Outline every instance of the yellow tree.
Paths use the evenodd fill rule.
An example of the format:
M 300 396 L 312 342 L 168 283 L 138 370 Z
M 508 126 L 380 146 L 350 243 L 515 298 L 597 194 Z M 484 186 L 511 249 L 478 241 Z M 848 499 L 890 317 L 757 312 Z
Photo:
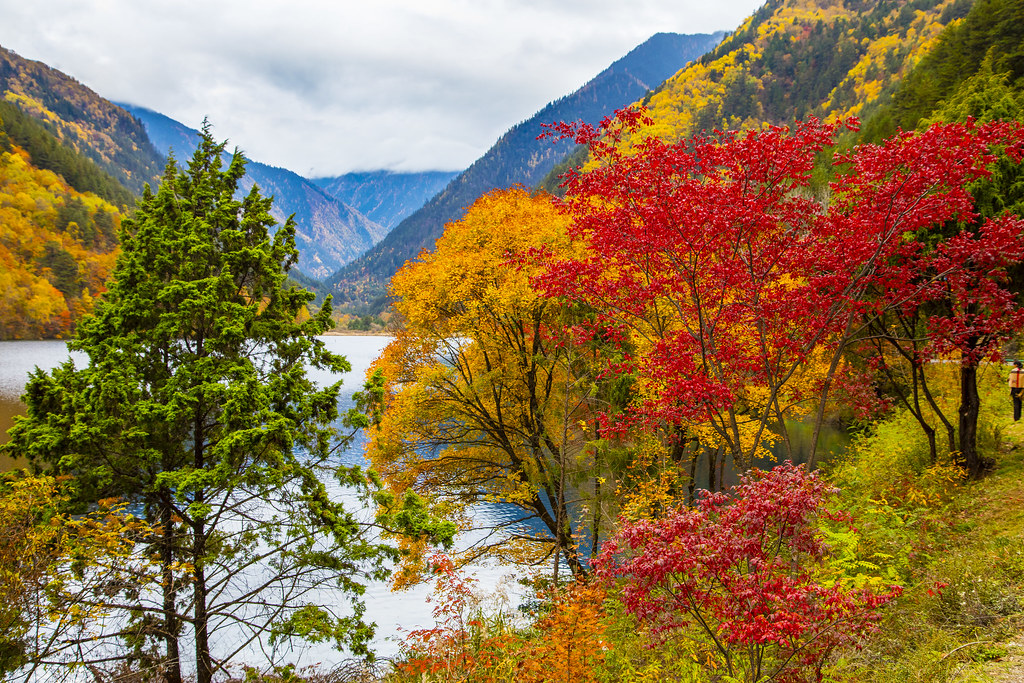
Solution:
M 153 560 L 137 549 L 135 542 L 158 532 L 126 512 L 124 504 L 106 500 L 88 514 L 67 514 L 72 481 L 9 472 L 0 482 L 0 675 L 17 674 L 29 681 L 39 669 L 53 666 L 62 667 L 73 661 L 88 664 L 105 661 L 111 644 L 94 629 L 118 609 L 118 590 L 127 585 L 140 592 L 153 589 L 159 579 Z
M 539 297 L 529 285 L 534 269 L 524 257 L 536 249 L 567 256 L 566 221 L 548 198 L 513 189 L 480 197 L 461 221 L 449 224 L 433 251 L 406 265 L 390 282 L 399 321 L 394 339 L 371 370 L 384 382 L 383 409 L 366 449 L 374 467 L 396 494 L 412 490 L 432 501 L 433 511 L 468 528 L 481 529 L 472 519 L 473 506 L 498 503 L 517 513 L 487 528 L 465 554 L 466 559 L 487 552 L 517 562 L 536 564 L 552 560 L 555 576 L 563 560 L 575 574 L 587 572 L 585 557 L 600 532 L 602 481 L 595 464 L 593 413 L 599 392 L 591 374 L 593 348 L 569 343 L 565 336 L 568 313 L 557 301 Z

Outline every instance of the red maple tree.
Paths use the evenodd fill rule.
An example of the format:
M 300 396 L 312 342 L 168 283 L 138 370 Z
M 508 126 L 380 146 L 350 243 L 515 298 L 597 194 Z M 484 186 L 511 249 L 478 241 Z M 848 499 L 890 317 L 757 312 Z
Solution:
M 706 492 L 693 509 L 684 508 L 655 520 L 624 521 L 615 537 L 604 544 L 597 562 L 598 575 L 607 580 L 621 580 L 625 608 L 663 637 L 682 633 L 695 639 L 709 656 L 707 665 L 736 679 L 752 682 L 818 680 L 826 658 L 837 646 L 856 642 L 878 618 L 878 608 L 900 593 L 898 586 L 879 591 L 820 581 L 818 571 L 830 552 L 819 534 L 820 521 L 841 519 L 825 505 L 834 490 L 806 469 L 787 463 L 766 472 L 753 469 L 730 494 Z
M 948 240 L 939 248 L 925 249 L 924 233 L 976 219 L 968 184 L 986 175 L 996 148 L 1006 147 L 1019 160 L 1023 134 L 1020 124 L 938 124 L 923 132 L 900 134 L 880 145 L 863 145 L 842 156 L 830 151 L 842 127 L 812 120 L 793 127 L 699 136 L 673 143 L 641 135 L 647 122 L 642 111 L 628 110 L 596 127 L 561 124 L 553 126 L 553 135 L 568 136 L 590 147 L 591 164 L 569 173 L 563 206 L 572 218 L 571 236 L 586 245 L 585 257 L 552 262 L 536 283 L 542 292 L 588 305 L 600 312 L 599 324 L 630 336 L 635 353 L 610 369 L 639 378 L 644 395 L 626 419 L 609 425 L 612 430 L 634 424 L 711 425 L 718 443 L 742 470 L 749 467 L 771 425 L 784 425 L 793 405 L 804 402 L 819 405 L 818 423 L 844 348 L 865 316 L 939 295 L 936 283 L 946 283 L 946 301 L 983 289 L 958 284 L 983 281 L 995 285 L 982 308 L 992 312 L 979 318 L 972 308 L 951 304 L 947 322 L 934 326 L 935 349 L 947 348 L 984 318 L 991 329 L 1004 326 L 1012 306 L 985 269 L 989 253 L 1022 232 L 1020 221 L 1006 216 Z M 837 175 L 824 191 L 815 192 L 811 176 L 822 155 L 831 155 Z M 826 368 L 817 380 L 797 381 L 813 357 Z M 631 148 L 620 144 L 624 131 L 633 136 Z

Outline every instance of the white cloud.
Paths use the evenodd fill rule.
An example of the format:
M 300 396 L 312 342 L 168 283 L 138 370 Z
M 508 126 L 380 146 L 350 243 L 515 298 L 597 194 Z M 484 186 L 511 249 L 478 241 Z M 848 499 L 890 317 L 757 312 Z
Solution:
M 91 0 L 0 0 L 0 45 L 68 73 L 107 98 L 144 105 L 194 127 L 207 115 L 218 134 L 243 148 L 254 159 L 307 174 L 330 174 L 361 169 L 463 169 L 480 156 L 504 131 L 558 97 L 570 93 L 655 32 L 702 33 L 733 29 L 763 0 L 643 0 L 627 3 L 616 0 L 415 0 Z

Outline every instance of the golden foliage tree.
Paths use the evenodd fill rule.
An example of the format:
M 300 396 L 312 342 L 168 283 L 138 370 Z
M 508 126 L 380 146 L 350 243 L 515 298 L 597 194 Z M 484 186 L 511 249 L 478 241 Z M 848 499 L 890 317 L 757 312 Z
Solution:
M 126 512 L 124 505 L 105 500 L 93 511 L 82 516 L 66 513 L 71 491 L 71 481 L 17 474 L 8 474 L 0 484 L 0 675 L 18 671 L 30 679 L 33 672 L 46 665 L 61 665 L 69 659 L 87 661 L 94 656 L 100 658 L 107 641 L 97 636 L 92 627 L 116 609 L 116 591 L 128 584 L 141 592 L 156 582 L 156 571 L 145 554 L 135 550 L 135 541 L 155 534 L 152 528 Z
M 592 546 L 601 518 L 596 504 L 602 481 L 596 473 L 592 409 L 596 397 L 588 351 L 564 339 L 567 312 L 556 301 L 539 297 L 529 285 L 534 268 L 521 258 L 535 249 L 566 255 L 565 219 L 546 196 L 531 196 L 520 189 L 494 192 L 479 199 L 460 221 L 448 225 L 434 252 L 406 265 L 390 283 L 400 321 L 394 339 L 371 370 L 384 380 L 383 413 L 366 449 L 374 467 L 396 493 L 412 490 L 432 500 L 434 511 L 471 529 L 473 506 L 498 503 L 516 511 L 512 519 L 490 528 L 465 556 L 493 553 L 520 563 L 538 563 L 553 559 L 555 570 L 563 559 L 575 574 L 587 572 L 584 546 Z
M 116 258 L 120 214 L 116 208 L 95 195 L 78 193 L 52 172 L 35 168 L 22 150 L 13 145 L 9 152 L 0 152 L 0 339 L 64 337 L 72 334 L 79 319 L 93 307 L 93 295 L 105 291 L 105 283 Z

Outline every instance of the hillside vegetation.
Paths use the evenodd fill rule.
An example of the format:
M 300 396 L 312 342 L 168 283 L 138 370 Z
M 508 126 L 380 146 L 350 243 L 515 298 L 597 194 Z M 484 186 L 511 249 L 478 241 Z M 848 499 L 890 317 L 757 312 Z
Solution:
M 0 339 L 52 338 L 71 336 L 80 317 L 92 309 L 94 297 L 103 292 L 117 252 L 120 212 L 116 207 L 95 195 L 79 193 L 52 171 L 38 169 L 32 165 L 30 156 L 0 131 Z
M 100 97 L 90 89 L 66 75 L 42 63 L 25 59 L 10 50 L 0 48 L 0 91 L 4 99 L 34 117 L 65 145 L 88 157 L 135 194 L 140 193 L 145 183 L 156 186 L 163 169 L 163 159 L 149 141 L 141 124 L 123 109 Z
M 977 0 L 965 18 L 952 25 L 938 37 L 913 71 L 897 84 L 892 98 L 877 108 L 867 120 L 864 131 L 866 139 L 873 141 L 892 134 L 898 128 L 913 130 L 933 118 L 964 117 L 968 116 L 1013 119 L 1020 119 L 1024 108 L 1020 103 L 1024 87 L 1024 25 L 1021 21 L 1021 6 L 1013 0 Z M 957 3 L 953 8 L 959 11 L 964 3 Z
M 46 129 L 44 125 L 8 101 L 0 101 L 0 121 L 7 138 L 26 152 L 38 168 L 52 171 L 63 178 L 69 185 L 80 192 L 92 192 L 121 208 L 133 205 L 135 198 L 132 192 L 106 172 L 99 168 L 96 163 L 67 146 Z
M 699 131 L 756 128 L 765 123 L 786 124 L 812 116 L 819 118 L 861 116 L 891 96 L 892 90 L 932 46 L 945 25 L 965 13 L 970 4 L 959 0 L 770 0 L 714 50 L 667 81 L 644 102 L 655 125 L 648 133 L 671 141 Z

